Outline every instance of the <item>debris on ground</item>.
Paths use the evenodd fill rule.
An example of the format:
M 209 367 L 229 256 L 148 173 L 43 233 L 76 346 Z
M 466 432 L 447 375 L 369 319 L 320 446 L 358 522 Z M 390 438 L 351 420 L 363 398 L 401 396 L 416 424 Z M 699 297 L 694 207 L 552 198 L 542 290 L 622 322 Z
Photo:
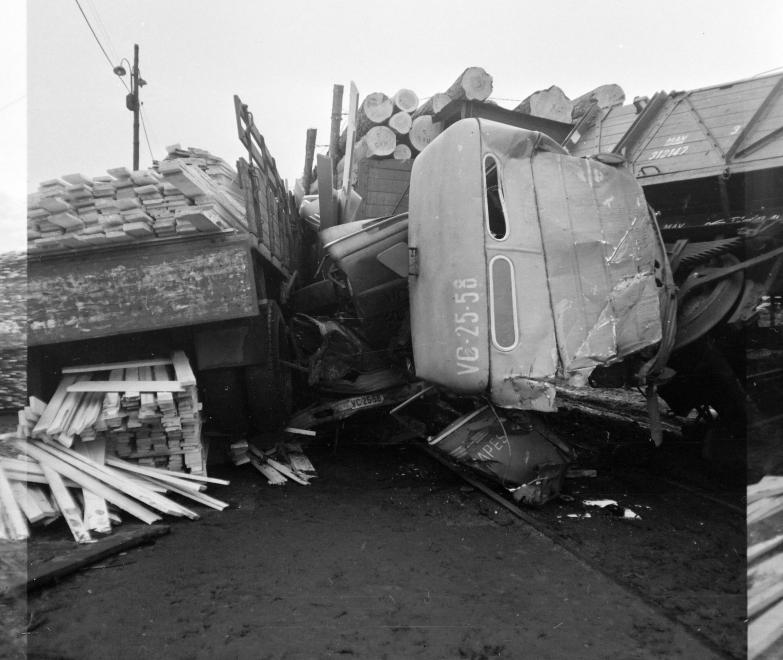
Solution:
M 273 448 L 265 451 L 251 444 L 248 447 L 247 457 L 252 466 L 258 470 L 267 480 L 269 485 L 284 485 L 289 480 L 293 481 L 302 485 L 309 485 L 310 480 L 317 476 L 315 468 L 310 460 L 303 452 L 301 444 L 297 441 L 280 442 Z
M 748 658 L 760 657 L 783 639 L 783 629 L 780 624 L 783 619 L 783 531 L 780 514 L 783 510 L 783 476 L 765 476 L 757 483 L 747 487 L 748 563 L 747 606 L 748 618 Z
M 200 515 L 163 494 L 171 493 L 221 511 L 228 504 L 203 493 L 208 483 L 227 485 L 228 481 L 207 477 L 195 377 L 183 352 L 175 352 L 171 359 L 65 368 L 61 382 L 47 405 L 34 397 L 18 414 L 17 432 L 3 434 L 0 461 L 0 499 L 3 505 L 0 520 L 0 537 L 18 541 L 29 537 L 29 524 L 46 524 L 63 515 L 77 543 L 92 543 L 94 534 L 109 534 L 120 519 L 109 509 L 109 504 L 150 525 L 160 520 L 162 514 L 195 519 Z
M 542 504 L 559 494 L 571 456 L 568 446 L 554 435 L 539 416 L 519 412 L 499 411 L 490 405 L 486 405 L 458 418 L 437 435 L 428 440 L 429 445 L 498 482 L 509 490 L 516 501 L 532 504 Z

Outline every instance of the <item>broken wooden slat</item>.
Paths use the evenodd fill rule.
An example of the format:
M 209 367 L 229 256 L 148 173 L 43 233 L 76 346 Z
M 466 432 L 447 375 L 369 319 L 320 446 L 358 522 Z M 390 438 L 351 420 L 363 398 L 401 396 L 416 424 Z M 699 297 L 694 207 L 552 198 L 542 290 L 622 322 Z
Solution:
M 44 434 L 58 412 L 61 405 L 67 394 L 67 388 L 71 385 L 76 382 L 76 376 L 72 375 L 68 375 L 61 379 L 57 389 L 33 430 L 34 437 Z
M 284 485 L 288 480 L 281 474 L 267 463 L 261 461 L 255 456 L 249 454 L 248 457 L 251 464 L 256 469 L 265 477 L 267 478 L 269 485 Z

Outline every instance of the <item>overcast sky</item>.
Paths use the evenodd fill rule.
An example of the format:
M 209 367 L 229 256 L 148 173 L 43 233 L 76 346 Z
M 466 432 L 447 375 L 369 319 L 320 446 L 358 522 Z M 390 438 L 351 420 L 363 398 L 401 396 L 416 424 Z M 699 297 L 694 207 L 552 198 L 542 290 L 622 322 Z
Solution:
M 24 195 L 43 180 L 74 172 L 96 177 L 112 167 L 132 164 L 132 114 L 124 106 L 125 88 L 110 66 L 125 58 L 132 61 L 134 43 L 139 43 L 143 112 L 147 133 L 141 137 L 141 167 L 148 167 L 172 143 L 208 149 L 232 164 L 244 151 L 237 140 L 232 98 L 237 93 L 250 107 L 284 178 L 292 184 L 303 168 L 306 128 L 318 128 L 318 144 L 327 144 L 333 84 L 357 83 L 361 97 L 376 90 L 390 94 L 409 86 L 423 98 L 446 89 L 467 66 L 482 66 L 494 77 L 494 98 L 508 108 L 536 90 L 556 84 L 573 98 L 603 83 L 619 83 L 628 99 L 657 92 L 697 88 L 749 77 L 783 67 L 783 1 L 755 0 L 728 4 L 705 0 L 658 0 L 651 2 L 610 0 L 488 1 L 481 5 L 463 0 L 335 0 L 331 2 L 242 0 L 79 0 L 108 57 L 101 50 L 75 0 L 30 0 L 24 27 L 24 0 L 4 0 L 4 19 L 0 31 L 4 61 L 17 65 L 3 68 L 0 89 L 0 160 L 0 222 L 16 224 Z M 27 43 L 27 85 L 24 76 L 25 34 Z M 23 178 L 25 149 L 28 155 L 27 182 Z M 29 139 L 24 146 L 26 112 Z

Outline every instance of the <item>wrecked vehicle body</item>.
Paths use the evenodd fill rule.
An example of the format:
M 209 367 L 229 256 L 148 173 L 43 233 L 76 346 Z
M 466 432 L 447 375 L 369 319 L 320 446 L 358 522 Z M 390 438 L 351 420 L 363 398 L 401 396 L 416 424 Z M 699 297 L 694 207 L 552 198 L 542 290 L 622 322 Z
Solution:
M 545 414 L 557 411 L 557 383 L 584 385 L 593 369 L 623 362 L 630 364 L 637 384 L 654 388 L 672 345 L 676 299 L 664 247 L 639 185 L 619 161 L 575 158 L 543 134 L 486 120 L 465 118 L 442 132 L 412 164 L 409 214 L 347 223 L 326 229 L 319 235 L 328 263 L 323 269 L 344 306 L 343 320 L 398 369 L 408 366 L 409 376 L 470 401 L 470 411 L 459 411 L 435 433 L 428 433 L 431 445 L 472 466 L 513 492 L 520 501 L 540 503 L 557 494 L 571 456 L 567 446 L 546 428 Z

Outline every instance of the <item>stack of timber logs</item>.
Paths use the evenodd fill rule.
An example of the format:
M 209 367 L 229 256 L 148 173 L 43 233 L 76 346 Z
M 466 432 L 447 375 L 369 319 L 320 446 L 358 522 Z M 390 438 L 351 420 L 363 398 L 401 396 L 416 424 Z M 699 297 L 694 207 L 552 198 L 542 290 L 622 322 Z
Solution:
M 201 431 L 200 404 L 197 398 L 196 379 L 184 352 L 178 350 L 170 357 L 143 361 L 67 367 L 56 391 L 34 425 L 29 424 L 29 416 L 19 416 L 18 436 L 55 441 L 65 447 L 72 447 L 77 440 L 88 445 L 100 440 L 108 454 L 147 467 L 156 467 L 198 475 L 206 475 L 206 460 Z
M 131 171 L 123 167 L 108 169 L 107 175 L 91 178 L 76 173 L 42 182 L 37 192 L 28 196 L 28 251 L 35 252 L 56 249 L 76 249 L 90 246 L 132 242 L 175 235 L 247 230 L 247 221 L 243 197 L 236 173 L 222 160 L 201 149 L 183 149 L 175 145 L 168 147 L 168 156 L 149 170 Z
M 748 568 L 748 657 L 752 659 L 759 657 L 779 657 L 783 647 L 783 571 L 783 476 L 766 476 L 757 483 L 747 487 Z
M 107 455 L 107 439 L 101 436 L 87 441 L 77 436 L 69 446 L 62 445 L 56 437 L 34 432 L 42 420 L 47 427 L 58 422 L 51 416 L 68 407 L 60 404 L 56 410 L 31 397 L 30 404 L 19 412 L 20 422 L 17 433 L 0 435 L 0 539 L 20 541 L 29 537 L 31 525 L 48 525 L 62 515 L 77 543 L 92 543 L 95 534 L 108 534 L 121 520 L 116 510 L 152 525 L 166 515 L 196 519 L 200 514 L 165 495 L 170 492 L 211 508 L 223 510 L 228 504 L 203 493 L 209 483 L 227 485 L 228 481 L 191 473 L 173 473 L 167 470 L 144 466 Z M 87 405 L 83 411 L 95 407 Z
M 355 184 L 359 161 L 368 158 L 389 158 L 402 161 L 414 158 L 443 130 L 442 123 L 433 121 L 432 116 L 454 100 L 487 100 L 492 90 L 492 77 L 481 67 L 468 67 L 445 92 L 436 94 L 420 105 L 418 97 L 414 91 L 403 87 L 390 97 L 382 92 L 374 92 L 366 96 L 360 104 L 357 113 L 354 154 L 351 180 Z M 346 130 L 340 139 L 338 158 L 342 158 L 345 150 Z M 338 174 L 342 173 L 342 161 L 338 167 Z

